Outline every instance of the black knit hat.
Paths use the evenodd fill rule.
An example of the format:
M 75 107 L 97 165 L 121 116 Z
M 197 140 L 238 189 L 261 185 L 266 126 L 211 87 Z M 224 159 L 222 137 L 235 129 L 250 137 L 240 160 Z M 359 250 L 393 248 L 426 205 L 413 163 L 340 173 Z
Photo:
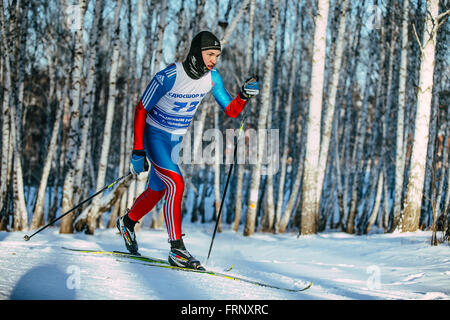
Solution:
M 221 45 L 219 40 L 215 35 L 208 31 L 202 31 L 195 36 L 192 41 L 192 45 L 199 46 L 200 46 L 201 50 L 201 51 L 206 50 L 221 50 Z
M 192 40 L 190 50 L 186 59 L 183 63 L 184 68 L 189 77 L 193 79 L 200 79 L 203 75 L 209 71 L 205 64 L 204 64 L 201 52 L 205 50 L 221 50 L 221 46 L 219 40 L 215 35 L 208 31 L 202 31 L 195 36 Z

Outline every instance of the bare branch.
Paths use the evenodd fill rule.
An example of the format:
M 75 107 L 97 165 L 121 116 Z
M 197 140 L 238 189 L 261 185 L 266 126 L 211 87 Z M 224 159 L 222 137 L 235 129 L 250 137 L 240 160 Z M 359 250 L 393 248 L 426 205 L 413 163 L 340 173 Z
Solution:
M 436 29 L 436 33 L 439 30 L 443 23 L 445 23 L 446 20 L 448 15 L 450 15 L 450 10 L 447 10 L 447 11 L 440 14 L 436 19 L 438 23 L 438 25 Z M 443 20 L 439 22 L 440 19 L 442 19 Z
M 450 15 L 450 9 L 448 10 L 445 12 L 444 12 L 437 16 L 437 20 L 438 20 L 442 19 L 448 15 Z
M 423 47 L 418 36 L 415 26 L 415 24 L 412 24 L 414 32 L 414 34 L 416 38 L 417 42 L 419 46 L 419 48 L 421 52 L 422 55 L 423 53 Z

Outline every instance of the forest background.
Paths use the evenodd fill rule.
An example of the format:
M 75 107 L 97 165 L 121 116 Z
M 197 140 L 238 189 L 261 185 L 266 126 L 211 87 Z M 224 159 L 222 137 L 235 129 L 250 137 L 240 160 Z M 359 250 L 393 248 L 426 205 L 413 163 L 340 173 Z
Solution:
M 254 72 L 260 76 L 261 93 L 246 106 L 245 134 L 238 138 L 244 143 L 246 155 L 258 154 L 257 163 L 239 163 L 234 167 L 219 228 L 224 224 L 249 236 L 256 232 L 282 233 L 291 230 L 304 234 L 335 230 L 364 235 L 374 229 L 386 232 L 401 232 L 427 229 L 448 231 L 450 200 L 449 182 L 450 112 L 449 108 L 450 6 L 447 0 L 362 0 L 358 1 L 338 0 L 264 0 L 224 1 L 188 0 L 46 1 L 1 0 L 0 5 L 0 94 L 1 112 L 0 230 L 34 230 L 53 220 L 107 184 L 128 173 L 133 139 L 133 117 L 136 104 L 153 75 L 170 63 L 185 59 L 193 35 L 202 30 L 210 30 L 221 39 L 223 50 L 217 66 L 230 93 L 237 94 L 243 81 Z M 216 160 L 209 163 L 182 164 L 185 185 L 183 218 L 203 222 L 214 220 L 219 208 L 228 173 L 227 152 L 219 152 L 220 146 L 234 145 L 224 132 L 239 128 L 240 119 L 227 118 L 210 95 L 202 104 L 184 141 L 190 143 L 194 155 L 213 149 Z M 58 226 L 61 233 L 84 231 L 92 235 L 99 226 L 113 227 L 117 215 L 122 215 L 145 187 L 147 175 L 122 180 L 110 191 L 63 218 Z M 279 144 L 269 156 L 275 161 L 264 162 L 262 155 L 270 149 L 264 138 L 252 144 L 251 133 L 264 131 L 277 132 Z M 150 224 L 138 224 L 140 228 L 163 228 L 162 203 L 150 213 Z M 224 134 L 206 140 L 203 133 L 213 127 Z

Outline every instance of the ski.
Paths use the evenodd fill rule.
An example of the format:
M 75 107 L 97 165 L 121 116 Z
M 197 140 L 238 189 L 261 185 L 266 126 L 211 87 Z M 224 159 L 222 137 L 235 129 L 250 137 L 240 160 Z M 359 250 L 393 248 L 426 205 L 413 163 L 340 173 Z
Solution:
M 101 255 L 110 255 L 122 257 L 136 260 L 141 261 L 159 264 L 168 265 L 169 265 L 168 261 L 156 258 L 143 256 L 142 255 L 132 254 L 127 252 L 117 251 L 108 251 L 96 250 L 80 249 L 76 249 L 72 248 L 62 247 L 63 249 L 71 251 Z
M 164 268 L 178 271 L 187 272 L 206 274 L 213 276 L 247 283 L 263 287 L 271 288 L 291 292 L 301 292 L 310 288 L 313 283 L 309 282 L 306 286 L 299 288 L 287 288 L 245 278 L 239 277 L 225 273 L 209 270 L 198 270 L 174 266 L 170 265 L 166 260 L 138 255 L 120 251 L 106 251 L 98 250 L 78 249 L 63 247 L 63 249 L 76 252 L 103 255 L 111 255 L 120 258 L 127 258 L 135 261 L 127 261 L 119 259 L 117 260 L 121 262 L 135 263 L 146 266 Z M 233 266 L 225 270 L 225 272 L 232 270 Z
M 146 262 L 143 263 L 134 261 L 126 261 L 129 263 L 134 263 L 147 266 L 154 267 L 164 268 L 179 271 L 196 273 L 207 274 L 213 276 L 247 283 L 259 286 L 264 287 L 286 291 L 291 292 L 300 292 L 305 291 L 311 287 L 313 283 L 309 282 L 306 286 L 299 288 L 289 288 L 273 285 L 258 281 L 240 277 L 228 274 L 210 270 L 198 270 L 192 269 L 163 264 L 148 263 Z M 123 261 L 122 259 L 117 261 Z
M 90 250 L 88 249 L 78 249 L 72 248 L 62 247 L 63 249 L 76 252 L 93 254 L 102 255 L 111 255 L 119 257 L 131 259 L 145 262 L 154 263 L 170 266 L 169 262 L 166 260 L 159 259 L 157 258 L 128 253 L 129 252 L 115 251 Z M 224 272 L 228 272 L 232 270 L 234 268 L 234 264 L 228 268 L 224 270 Z

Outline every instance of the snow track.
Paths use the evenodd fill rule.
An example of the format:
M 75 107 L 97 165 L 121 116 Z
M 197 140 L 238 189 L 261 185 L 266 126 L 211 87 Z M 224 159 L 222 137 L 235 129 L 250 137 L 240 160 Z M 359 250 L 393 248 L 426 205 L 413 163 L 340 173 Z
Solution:
M 24 232 L 9 233 L 0 231 L 0 299 L 72 299 L 95 300 L 100 299 L 139 300 L 143 299 L 162 300 L 267 300 L 352 299 L 360 300 L 383 299 L 403 300 L 408 299 L 450 299 L 450 246 L 446 243 L 434 248 L 429 245 L 431 235 L 428 231 L 403 234 L 376 234 L 368 236 L 355 236 L 342 233 L 325 233 L 297 238 L 295 234 L 258 234 L 252 237 L 244 237 L 239 233 L 227 230 L 217 236 L 207 268 L 220 271 L 234 263 L 232 274 L 285 287 L 302 286 L 311 280 L 315 285 L 306 292 L 292 293 L 214 277 L 203 274 L 176 272 L 169 270 L 149 267 L 135 263 L 124 263 L 111 256 L 100 256 L 75 253 L 62 249 L 61 246 L 100 250 L 124 250 L 123 242 L 114 229 L 96 230 L 96 236 L 89 236 L 84 234 L 60 235 L 56 228 L 49 228 L 28 242 L 23 241 Z M 186 223 L 183 230 L 186 234 L 185 241 L 187 248 L 204 263 L 206 258 L 213 226 Z M 168 250 L 166 232 L 141 229 L 137 234 L 141 254 L 163 259 L 167 258 Z

